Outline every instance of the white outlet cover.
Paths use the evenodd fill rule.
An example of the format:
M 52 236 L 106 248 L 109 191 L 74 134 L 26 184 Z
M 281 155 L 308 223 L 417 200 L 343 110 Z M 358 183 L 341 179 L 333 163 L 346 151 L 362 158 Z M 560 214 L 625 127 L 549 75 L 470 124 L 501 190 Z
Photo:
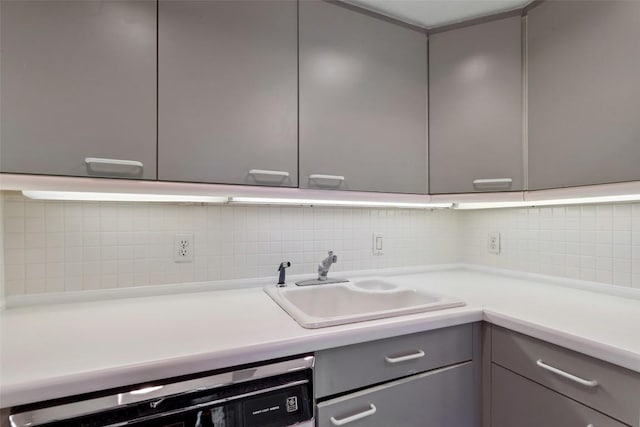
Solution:
M 490 232 L 488 235 L 487 245 L 487 249 L 489 253 L 496 254 L 500 254 L 501 248 L 501 240 L 500 233 L 498 232 Z
M 194 250 L 194 235 L 191 233 L 180 233 L 175 235 L 174 240 L 173 255 L 174 253 L 174 261 L 180 263 L 193 262 Z
M 372 236 L 372 251 L 373 255 L 382 255 L 384 254 L 383 247 L 383 234 L 381 233 L 376 233 L 374 232 Z

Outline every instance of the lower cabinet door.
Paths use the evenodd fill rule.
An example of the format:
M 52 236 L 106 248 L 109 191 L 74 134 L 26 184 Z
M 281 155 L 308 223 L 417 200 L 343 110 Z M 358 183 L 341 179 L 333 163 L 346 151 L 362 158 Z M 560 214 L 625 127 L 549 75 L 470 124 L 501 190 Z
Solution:
M 497 365 L 492 364 L 492 398 L 491 423 L 492 427 L 623 427 L 627 426 L 590 408 Z
M 467 363 L 416 375 L 322 402 L 317 405 L 317 426 L 322 427 L 344 426 L 353 427 L 472 427 L 477 425 L 477 416 L 474 403 L 475 397 L 472 363 Z

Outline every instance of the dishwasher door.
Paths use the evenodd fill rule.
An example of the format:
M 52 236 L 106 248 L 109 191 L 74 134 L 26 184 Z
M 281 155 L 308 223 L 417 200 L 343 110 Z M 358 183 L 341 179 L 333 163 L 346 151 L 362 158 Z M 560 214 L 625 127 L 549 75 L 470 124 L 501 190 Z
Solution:
M 313 426 L 313 388 L 311 382 L 314 359 L 312 355 L 303 358 L 280 361 L 268 365 L 250 366 L 237 370 L 172 382 L 159 382 L 141 385 L 115 394 L 107 392 L 100 396 L 94 395 L 69 399 L 58 404 L 46 404 L 12 408 L 8 419 L 12 427 L 176 427 L 266 427 Z

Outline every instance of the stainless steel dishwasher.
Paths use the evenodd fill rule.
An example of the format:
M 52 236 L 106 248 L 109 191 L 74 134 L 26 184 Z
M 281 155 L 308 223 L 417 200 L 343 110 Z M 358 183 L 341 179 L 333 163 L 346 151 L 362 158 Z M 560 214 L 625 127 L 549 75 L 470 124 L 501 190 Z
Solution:
M 119 426 L 150 427 L 284 427 L 289 426 L 314 427 L 312 373 L 315 357 L 307 356 L 223 372 L 215 372 L 205 376 L 153 382 L 126 389 L 75 397 L 70 399 L 12 408 L 9 419 L 11 427 L 114 427 Z

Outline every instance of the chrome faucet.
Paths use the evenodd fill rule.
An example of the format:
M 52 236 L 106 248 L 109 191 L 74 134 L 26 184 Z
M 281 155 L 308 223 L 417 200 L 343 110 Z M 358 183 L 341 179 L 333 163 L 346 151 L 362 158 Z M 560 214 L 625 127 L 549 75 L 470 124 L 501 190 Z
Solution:
M 318 266 L 318 281 L 324 281 L 328 280 L 327 275 L 332 264 L 337 262 L 337 256 L 330 250 L 327 257 L 320 262 Z
M 345 279 L 332 277 L 333 278 L 328 278 L 327 275 L 332 264 L 337 263 L 337 255 L 334 254 L 333 251 L 329 251 L 327 257 L 321 261 L 318 265 L 318 274 L 317 279 L 308 279 L 296 282 L 296 286 L 303 286 L 316 285 L 327 284 L 342 283 L 349 281 Z

